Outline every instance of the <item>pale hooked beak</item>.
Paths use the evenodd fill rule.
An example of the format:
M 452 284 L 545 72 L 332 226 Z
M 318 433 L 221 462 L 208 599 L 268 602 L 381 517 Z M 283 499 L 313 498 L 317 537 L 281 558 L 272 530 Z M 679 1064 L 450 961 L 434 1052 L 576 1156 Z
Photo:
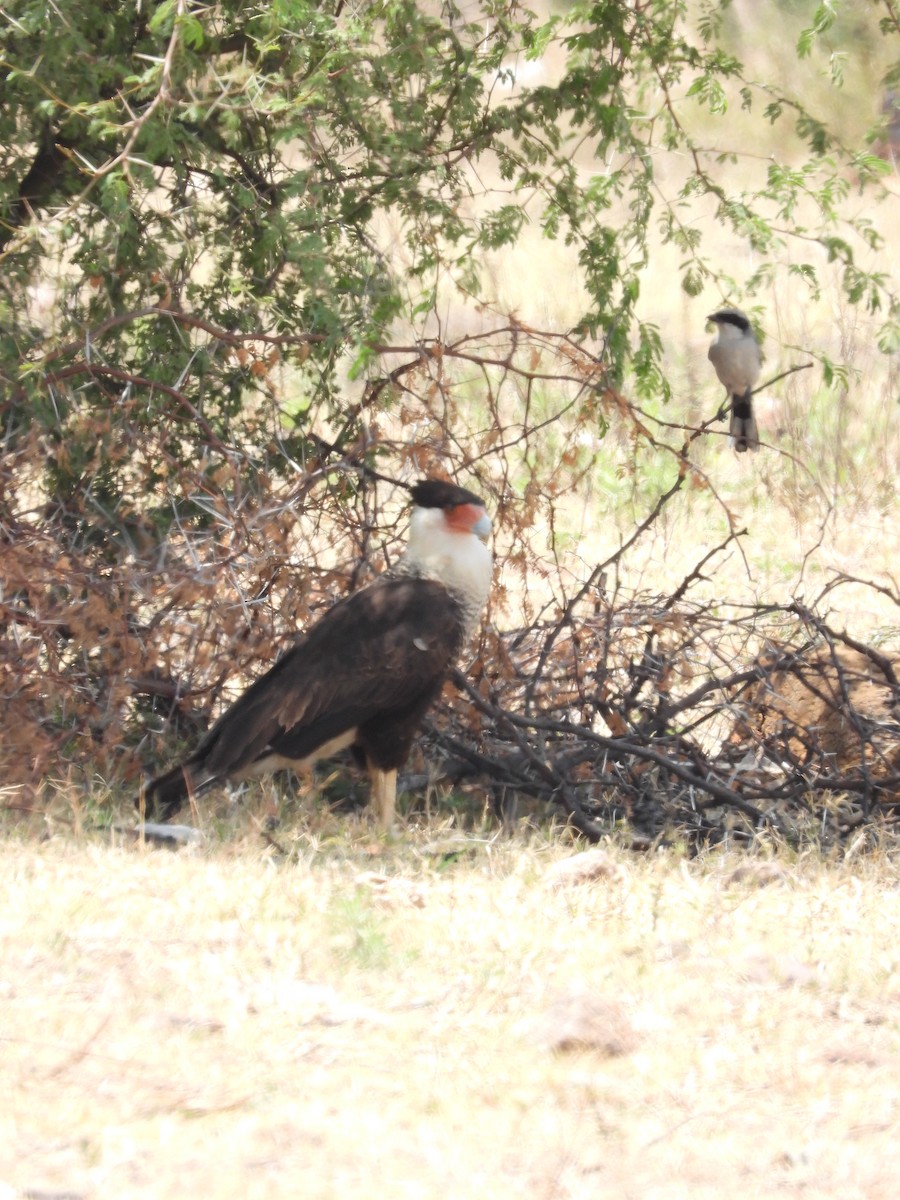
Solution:
M 492 524 L 490 519 L 485 511 L 475 523 L 472 527 L 472 532 L 476 534 L 483 542 L 487 542 L 490 537 L 492 530 Z

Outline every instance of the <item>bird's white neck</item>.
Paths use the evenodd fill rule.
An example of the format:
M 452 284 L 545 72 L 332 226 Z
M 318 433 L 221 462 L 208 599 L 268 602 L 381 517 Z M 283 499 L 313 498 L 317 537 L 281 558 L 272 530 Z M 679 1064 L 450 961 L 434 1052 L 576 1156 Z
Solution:
M 467 634 L 471 632 L 487 600 L 490 591 L 492 571 L 492 555 L 490 550 L 475 534 L 452 531 L 447 527 L 442 509 L 414 508 L 410 520 L 408 545 L 404 558 L 404 569 L 419 576 L 443 583 L 465 609 Z

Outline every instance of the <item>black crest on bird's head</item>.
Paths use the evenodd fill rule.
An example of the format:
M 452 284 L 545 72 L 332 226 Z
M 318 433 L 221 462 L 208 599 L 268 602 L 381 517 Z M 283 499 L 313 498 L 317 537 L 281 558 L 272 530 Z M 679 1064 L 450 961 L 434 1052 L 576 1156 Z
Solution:
M 470 491 L 447 481 L 432 479 L 418 481 L 411 489 L 412 502 L 418 507 L 447 509 L 466 504 L 484 505 L 482 499 Z
M 743 333 L 750 331 L 750 323 L 747 317 L 743 313 L 738 310 L 729 308 L 720 310 L 708 316 L 707 320 L 714 323 L 721 324 L 729 324 L 738 328 Z

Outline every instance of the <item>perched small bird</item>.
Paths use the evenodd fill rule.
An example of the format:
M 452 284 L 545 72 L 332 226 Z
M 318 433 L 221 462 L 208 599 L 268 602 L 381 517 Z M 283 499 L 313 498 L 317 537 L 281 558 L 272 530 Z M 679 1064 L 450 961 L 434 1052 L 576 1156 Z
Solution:
M 149 783 L 138 803 L 148 819 L 169 820 L 189 798 L 218 781 L 244 779 L 286 767 L 306 771 L 318 760 L 351 746 L 361 754 L 369 769 L 372 802 L 381 825 L 390 825 L 395 809 L 397 770 L 406 761 L 419 726 L 442 688 L 446 675 L 474 631 L 489 594 L 493 559 L 486 543 L 492 526 L 479 496 L 445 481 L 423 480 L 411 488 L 413 504 L 407 548 L 399 561 L 369 586 L 338 602 L 222 715 L 187 761 Z
M 752 392 L 761 370 L 761 360 L 759 346 L 748 319 L 739 309 L 725 308 L 712 314 L 706 319 L 717 326 L 717 338 L 709 348 L 708 357 L 714 366 L 719 379 L 726 388 L 730 399 L 731 415 L 729 430 L 732 444 L 737 452 L 759 449 L 758 431 L 752 405 Z

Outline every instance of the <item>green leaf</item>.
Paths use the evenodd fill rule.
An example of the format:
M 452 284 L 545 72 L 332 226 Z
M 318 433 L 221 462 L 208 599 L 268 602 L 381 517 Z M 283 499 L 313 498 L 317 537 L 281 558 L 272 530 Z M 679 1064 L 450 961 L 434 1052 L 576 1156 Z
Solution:
M 161 0 L 147 25 L 151 33 L 158 34 L 169 34 L 174 26 L 174 20 L 179 0 Z

